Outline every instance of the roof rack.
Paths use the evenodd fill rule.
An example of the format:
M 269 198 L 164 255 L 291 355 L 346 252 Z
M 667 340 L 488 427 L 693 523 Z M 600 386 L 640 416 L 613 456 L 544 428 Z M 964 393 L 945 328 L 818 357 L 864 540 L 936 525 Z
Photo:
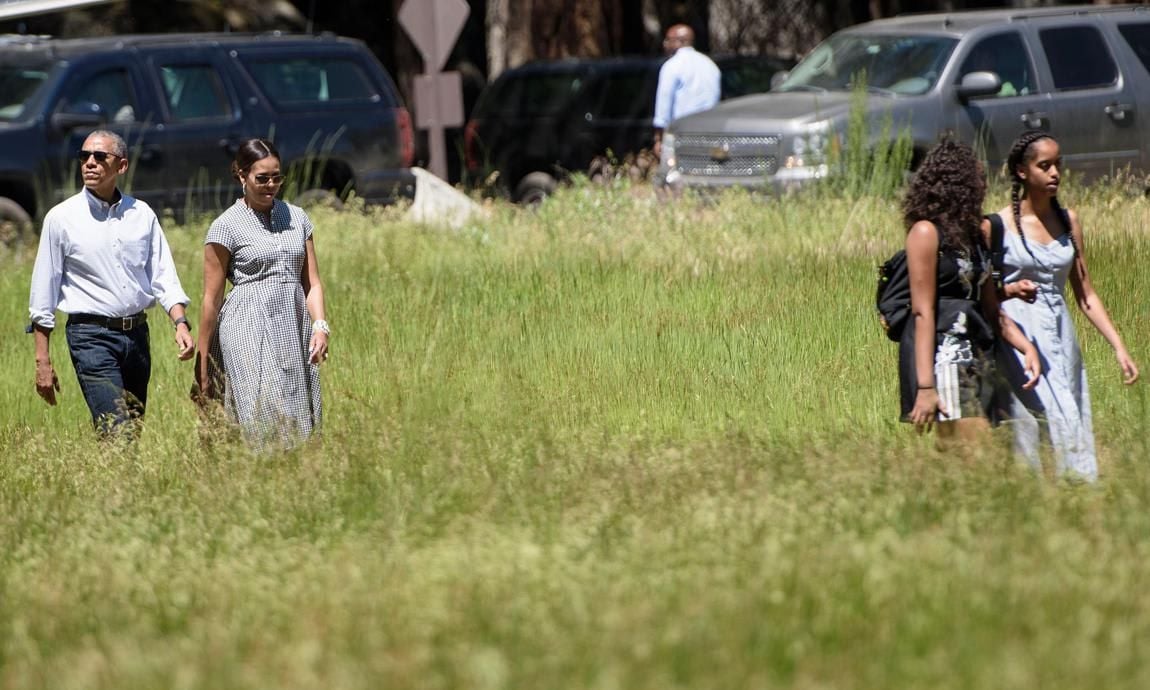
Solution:
M 989 12 L 1002 13 L 1003 20 L 1008 22 L 1023 21 L 1039 18 L 1129 12 L 1150 12 L 1150 6 L 1129 4 L 1109 5 L 1089 5 L 1082 4 L 1067 6 L 1045 6 L 1026 9 L 1018 8 L 972 8 L 965 10 L 942 12 L 934 10 L 895 13 L 894 18 L 927 18 L 933 15 L 941 15 L 942 28 L 950 28 L 955 21 L 967 16 Z
M 1011 21 L 1032 19 L 1036 16 L 1047 17 L 1069 16 L 1099 14 L 1150 10 L 1147 5 L 1137 5 L 1126 4 L 1122 5 L 1081 5 L 1043 8 L 1037 12 L 1010 14 Z

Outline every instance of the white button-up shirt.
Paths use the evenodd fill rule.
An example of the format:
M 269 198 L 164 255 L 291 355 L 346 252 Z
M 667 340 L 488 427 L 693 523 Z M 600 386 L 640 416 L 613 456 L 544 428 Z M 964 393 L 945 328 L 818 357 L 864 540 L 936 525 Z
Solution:
M 177 304 L 188 305 L 189 299 L 181 287 L 168 244 L 155 214 L 148 205 L 130 196 L 121 194 L 118 201 L 109 205 L 85 189 L 51 209 L 45 217 L 32 276 L 29 310 L 32 323 L 48 329 L 54 328 L 56 309 L 68 314 L 80 313 L 116 317 L 133 315 L 150 307 L 158 301 L 167 312 Z
M 689 46 L 683 46 L 660 67 L 653 124 L 657 128 L 665 128 L 673 120 L 714 107 L 720 101 L 721 89 L 721 72 L 710 58 Z

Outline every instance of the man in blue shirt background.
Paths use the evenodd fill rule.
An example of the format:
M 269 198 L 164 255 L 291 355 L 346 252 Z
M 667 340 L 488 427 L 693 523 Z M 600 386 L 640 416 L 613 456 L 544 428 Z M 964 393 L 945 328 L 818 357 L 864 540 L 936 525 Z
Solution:
M 667 29 L 663 43 L 664 51 L 671 56 L 660 68 L 653 124 L 655 129 L 654 140 L 654 154 L 660 156 L 663 130 L 673 120 L 714 107 L 720 99 L 721 87 L 720 70 L 710 58 L 694 49 L 694 32 L 688 25 L 676 24 Z

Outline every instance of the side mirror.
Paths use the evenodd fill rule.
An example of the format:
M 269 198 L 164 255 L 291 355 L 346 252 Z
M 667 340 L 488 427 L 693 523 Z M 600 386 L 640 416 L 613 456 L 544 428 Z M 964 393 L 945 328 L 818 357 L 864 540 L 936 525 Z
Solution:
M 964 75 L 955 90 L 959 100 L 964 102 L 972 98 L 997 94 L 1002 86 L 1002 81 L 997 73 L 989 71 L 975 71 Z
M 62 132 L 82 127 L 87 128 L 92 128 L 104 125 L 108 120 L 107 116 L 102 107 L 96 103 L 85 101 L 71 103 L 52 115 L 51 122 L 54 127 Z
M 776 90 L 780 85 L 786 81 L 790 74 L 789 70 L 781 70 L 774 73 L 770 80 L 770 90 Z

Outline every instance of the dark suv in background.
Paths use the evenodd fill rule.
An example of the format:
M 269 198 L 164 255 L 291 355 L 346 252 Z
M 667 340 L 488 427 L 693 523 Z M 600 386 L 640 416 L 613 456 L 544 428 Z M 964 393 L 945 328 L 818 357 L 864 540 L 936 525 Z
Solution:
M 552 191 L 558 180 L 573 172 L 586 172 L 595 157 L 608 153 L 620 159 L 652 146 L 654 103 L 662 58 L 633 57 L 533 62 L 505 72 L 484 90 L 465 130 L 465 152 L 468 181 L 477 186 L 489 181 L 518 202 L 534 202 Z M 792 61 L 766 56 L 733 56 L 714 59 L 722 72 L 722 95 L 723 99 L 769 90 L 772 75 L 791 68 Z
M 372 203 L 413 196 L 415 181 L 409 169 L 414 153 L 412 122 L 389 75 L 362 42 L 328 35 L 184 34 L 61 40 L 31 37 L 0 38 L 0 219 L 25 227 L 79 187 L 75 155 L 88 133 L 95 128 L 112 130 L 126 138 L 132 161 L 125 187 L 158 210 L 209 211 L 229 205 L 238 195 L 237 185 L 228 172 L 239 143 L 253 136 L 273 139 L 290 168 L 285 194 L 297 198 L 346 196 L 350 191 Z

